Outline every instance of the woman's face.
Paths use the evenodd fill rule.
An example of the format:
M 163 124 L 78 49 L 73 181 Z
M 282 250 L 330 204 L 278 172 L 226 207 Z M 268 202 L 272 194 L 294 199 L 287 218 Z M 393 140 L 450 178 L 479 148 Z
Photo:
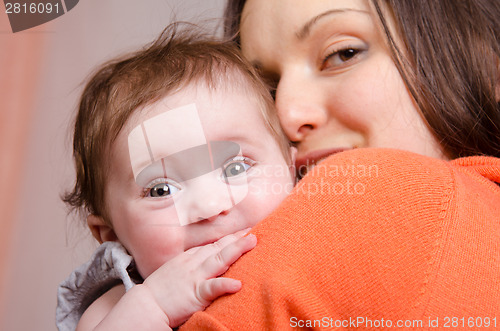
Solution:
M 262 70 L 263 76 L 276 87 L 276 106 L 282 125 L 290 140 L 297 144 L 297 166 L 309 166 L 336 152 L 361 147 L 378 147 L 402 149 L 433 157 L 444 157 L 440 147 L 421 117 L 391 57 L 384 34 L 382 33 L 368 1 L 356 0 L 248 0 L 243 10 L 241 22 L 241 44 L 244 55 Z

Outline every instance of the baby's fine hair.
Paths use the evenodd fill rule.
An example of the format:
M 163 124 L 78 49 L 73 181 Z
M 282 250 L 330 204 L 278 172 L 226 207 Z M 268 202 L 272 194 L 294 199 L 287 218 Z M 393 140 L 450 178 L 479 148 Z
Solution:
M 219 88 L 230 79 L 231 83 L 223 86 L 241 86 L 255 98 L 268 128 L 275 136 L 287 160 L 289 160 L 289 149 L 288 142 L 280 126 L 274 107 L 274 103 L 267 87 L 252 67 L 240 54 L 240 50 L 230 42 L 221 41 L 202 32 L 201 28 L 185 23 L 175 23 L 168 26 L 156 41 L 141 50 L 112 60 L 102 65 L 89 79 L 80 98 L 79 107 L 74 126 L 73 153 L 76 171 L 76 181 L 73 189 L 62 197 L 73 211 L 100 216 L 109 223 L 105 202 L 105 189 L 111 146 L 131 115 L 146 106 L 150 105 L 190 84 L 203 83 L 211 89 Z

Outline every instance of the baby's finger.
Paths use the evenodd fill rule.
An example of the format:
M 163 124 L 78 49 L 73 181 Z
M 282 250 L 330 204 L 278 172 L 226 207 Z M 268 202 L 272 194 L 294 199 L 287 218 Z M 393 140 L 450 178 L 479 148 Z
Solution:
M 241 230 L 231 234 L 225 236 L 215 242 L 214 244 L 217 244 L 221 249 L 241 238 L 248 234 L 251 229 L 252 228 L 248 228 Z
M 240 290 L 242 285 L 240 281 L 233 279 L 220 277 L 207 280 L 201 283 L 197 290 L 197 298 L 202 304 L 207 305 L 220 296 L 225 294 L 234 293 Z
M 248 229 L 241 230 L 236 232 L 232 234 L 227 235 L 221 238 L 215 242 L 211 244 L 212 248 L 215 248 L 215 250 L 219 251 L 226 247 L 227 246 L 235 242 L 246 235 L 251 229 L 252 228 L 246 228 Z M 208 245 L 204 247 L 211 246 L 209 245 Z
M 227 246 L 235 242 L 239 239 L 246 235 L 252 228 L 248 228 L 225 236 L 213 243 L 202 246 L 194 247 L 185 252 L 191 255 L 196 254 L 200 258 L 205 259 L 214 254 L 220 251 Z
M 251 234 L 239 239 L 233 243 L 225 247 L 219 252 L 207 258 L 205 262 L 202 263 L 201 269 L 204 273 L 206 278 L 215 277 L 225 272 L 229 267 L 232 264 L 244 254 L 255 247 L 257 242 L 255 235 Z

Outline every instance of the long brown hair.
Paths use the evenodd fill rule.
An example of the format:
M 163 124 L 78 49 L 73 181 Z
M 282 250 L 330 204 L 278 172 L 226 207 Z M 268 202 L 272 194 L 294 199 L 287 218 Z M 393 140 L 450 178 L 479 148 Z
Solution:
M 127 121 L 133 113 L 146 106 L 154 103 L 164 97 L 191 83 L 204 83 L 211 88 L 220 88 L 222 82 L 232 81 L 230 85 L 242 86 L 255 97 L 265 122 L 269 129 L 275 136 L 286 158 L 290 157 L 288 143 L 279 123 L 269 91 L 251 65 L 240 55 L 240 51 L 233 43 L 218 41 L 193 25 L 182 24 L 182 31 L 178 23 L 170 25 L 155 42 L 141 50 L 110 61 L 102 65 L 89 79 L 82 94 L 74 126 L 73 153 L 76 171 L 76 181 L 73 189 L 62 197 L 71 209 L 100 216 L 110 224 L 105 205 L 105 187 L 108 171 L 109 156 L 112 144 Z
M 500 0 L 443 0 L 435 1 L 413 0 L 370 0 L 383 27 L 396 65 L 406 85 L 417 104 L 424 119 L 442 147 L 444 153 L 450 158 L 477 155 L 488 155 L 500 157 L 500 97 L 496 89 L 500 84 Z M 229 0 L 226 6 L 224 28 L 225 36 L 234 40 L 239 44 L 239 27 L 241 15 L 246 0 Z M 398 36 L 403 41 L 403 45 L 396 45 L 394 31 L 389 30 L 388 17 L 393 15 Z

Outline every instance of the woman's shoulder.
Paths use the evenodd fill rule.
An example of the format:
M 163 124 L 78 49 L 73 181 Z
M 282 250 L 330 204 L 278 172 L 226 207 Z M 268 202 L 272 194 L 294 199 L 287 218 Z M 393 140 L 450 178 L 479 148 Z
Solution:
M 471 210 L 470 206 L 476 204 L 480 200 L 490 205 L 490 209 L 500 204 L 500 186 L 494 183 L 495 178 L 500 178 L 500 161 L 495 158 L 470 158 L 466 160 L 448 161 L 425 156 L 406 151 L 390 149 L 357 149 L 333 155 L 316 165 L 297 185 L 287 203 L 284 204 L 285 209 L 294 210 L 297 205 L 307 206 L 310 210 L 325 211 L 325 205 L 332 205 L 336 210 L 341 209 L 351 216 L 359 219 L 359 215 L 369 216 L 373 219 L 380 218 L 384 223 L 390 218 L 394 222 L 416 222 L 420 224 L 428 220 L 451 217 L 462 210 Z M 492 191 L 497 193 L 492 196 Z
M 449 169 L 449 162 L 444 160 L 430 157 L 403 150 L 380 148 L 359 148 L 335 154 L 318 164 L 318 170 L 328 170 L 328 175 L 338 176 L 356 176 L 360 177 L 364 174 L 370 174 L 374 180 L 380 176 L 389 176 L 398 173 L 408 172 L 413 173 L 429 173 L 429 169 L 436 171 L 440 174 L 447 173 L 445 169 Z
M 416 193 L 421 192 L 429 198 L 433 196 L 440 197 L 446 191 L 452 190 L 454 184 L 452 167 L 449 162 L 401 150 L 370 148 L 362 148 L 334 154 L 317 165 L 299 182 L 298 189 L 314 190 L 316 185 L 326 194 L 342 195 L 343 200 L 351 196 L 363 199 L 378 197 L 382 199 L 389 196 L 394 196 L 399 199 L 416 197 Z
M 431 157 L 403 150 L 384 148 L 359 148 L 335 154 L 326 159 L 321 163 L 332 169 L 337 169 L 347 163 L 356 166 L 369 168 L 371 166 L 376 167 L 382 170 L 382 174 L 389 174 L 393 171 L 411 170 L 417 173 L 423 172 L 428 174 L 429 168 L 433 171 L 442 170 L 453 168 L 470 173 L 474 172 L 494 182 L 500 182 L 500 158 L 489 156 L 473 156 L 458 158 L 450 161 Z M 344 171 L 344 174 L 348 173 Z
M 484 191 L 489 193 L 494 192 L 496 199 L 500 199 L 500 158 L 484 156 L 474 156 L 455 159 L 450 161 L 426 156 L 402 150 L 375 148 L 366 148 L 348 151 L 336 154 L 324 160 L 310 173 L 314 180 L 319 180 L 348 181 L 358 183 L 359 189 L 363 185 L 369 185 L 379 193 L 384 192 L 388 194 L 392 192 L 401 195 L 408 193 L 410 197 L 421 192 L 429 198 L 435 195 L 437 197 L 463 190 L 469 191 L 473 190 L 480 194 Z

